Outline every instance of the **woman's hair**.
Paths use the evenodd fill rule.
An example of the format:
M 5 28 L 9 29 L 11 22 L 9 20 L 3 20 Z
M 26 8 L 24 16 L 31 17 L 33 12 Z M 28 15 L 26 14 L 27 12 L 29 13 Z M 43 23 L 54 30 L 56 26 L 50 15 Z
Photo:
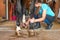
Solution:
M 35 4 L 36 3 L 37 4 L 38 3 L 42 3 L 41 0 L 36 0 Z
M 38 0 L 38 3 L 41 3 L 41 0 Z

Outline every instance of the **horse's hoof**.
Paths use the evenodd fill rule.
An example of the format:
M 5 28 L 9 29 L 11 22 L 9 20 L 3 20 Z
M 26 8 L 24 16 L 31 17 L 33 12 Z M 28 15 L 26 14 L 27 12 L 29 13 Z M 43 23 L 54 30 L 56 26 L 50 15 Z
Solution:
M 33 30 L 31 30 L 28 32 L 29 36 L 30 37 L 36 36 L 35 35 L 35 34 Z
M 21 37 L 22 36 L 19 31 L 16 31 L 16 35 L 19 37 Z

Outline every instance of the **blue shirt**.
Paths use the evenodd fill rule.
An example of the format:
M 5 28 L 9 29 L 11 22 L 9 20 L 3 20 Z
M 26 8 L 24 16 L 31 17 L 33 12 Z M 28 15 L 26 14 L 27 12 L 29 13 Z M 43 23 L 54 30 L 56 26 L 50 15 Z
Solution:
M 40 14 L 42 14 L 44 9 L 45 11 L 46 9 L 46 14 L 51 16 L 55 16 L 55 14 L 54 13 L 48 5 L 43 3 L 40 8 L 39 13 Z

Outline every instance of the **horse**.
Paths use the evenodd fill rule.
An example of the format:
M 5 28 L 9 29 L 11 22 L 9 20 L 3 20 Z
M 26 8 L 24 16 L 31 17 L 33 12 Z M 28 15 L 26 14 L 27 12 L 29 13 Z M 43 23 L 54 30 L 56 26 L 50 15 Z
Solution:
M 35 4 L 37 2 L 37 0 L 18 0 L 16 1 L 16 16 L 17 16 L 16 25 L 21 27 L 21 24 L 23 19 L 26 20 L 26 18 L 25 17 L 30 16 L 28 17 L 28 20 L 29 18 L 33 18 L 34 17 L 34 13 L 35 13 Z M 29 31 L 30 27 L 33 27 L 34 28 L 33 25 L 35 26 L 36 23 L 33 23 L 33 25 L 30 24 L 30 26 L 27 27 L 28 28 L 28 31 Z M 30 34 L 30 32 L 28 32 Z M 26 10 L 28 10 L 26 11 Z M 28 12 L 27 11 L 28 11 Z M 27 15 L 28 14 L 28 15 Z M 25 15 L 25 16 L 24 15 Z

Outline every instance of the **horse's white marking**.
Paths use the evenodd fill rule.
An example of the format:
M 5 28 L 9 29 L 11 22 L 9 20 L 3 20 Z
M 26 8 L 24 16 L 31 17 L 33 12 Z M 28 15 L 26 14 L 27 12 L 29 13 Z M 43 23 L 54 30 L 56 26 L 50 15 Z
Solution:
M 26 20 L 25 19 L 25 14 L 23 14 L 23 22 L 24 24 Z

